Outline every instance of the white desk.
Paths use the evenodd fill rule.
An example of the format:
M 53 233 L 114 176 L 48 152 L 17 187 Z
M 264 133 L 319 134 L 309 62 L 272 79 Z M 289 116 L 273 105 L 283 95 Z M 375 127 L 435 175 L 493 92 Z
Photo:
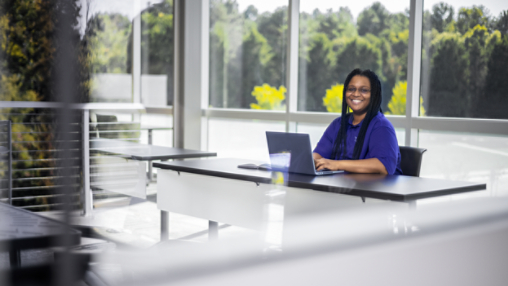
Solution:
M 199 158 L 204 157 L 216 156 L 215 152 L 186 149 L 160 146 L 148 145 L 133 143 L 119 140 L 103 139 L 91 140 L 91 150 L 94 150 L 110 154 L 117 154 L 123 158 L 142 162 L 145 161 L 179 159 Z M 139 179 L 134 178 L 134 188 L 130 189 L 122 185 L 120 190 L 114 190 L 120 193 L 141 198 L 146 199 L 146 194 L 145 175 L 141 175 Z M 168 215 L 163 209 L 161 212 L 161 240 L 167 239 L 167 233 Z M 146 168 L 145 165 L 140 163 L 137 174 L 143 174 Z M 118 185 L 117 181 L 112 185 Z M 126 177 L 124 180 L 128 180 Z
M 255 170 L 239 169 L 236 165 L 253 162 L 245 159 L 209 159 L 199 160 L 154 163 L 154 167 L 160 168 L 157 183 L 158 197 L 157 202 L 159 209 L 238 226 L 261 231 L 294 217 L 311 213 L 353 208 L 367 208 L 369 203 L 395 201 L 411 203 L 418 199 L 485 189 L 486 185 L 474 183 L 401 176 L 367 175 L 363 174 L 338 174 L 320 177 Z M 360 197 L 368 197 L 367 204 L 363 204 Z M 212 223 L 212 235 L 216 233 L 216 224 Z M 404 207 L 408 205 L 392 203 Z

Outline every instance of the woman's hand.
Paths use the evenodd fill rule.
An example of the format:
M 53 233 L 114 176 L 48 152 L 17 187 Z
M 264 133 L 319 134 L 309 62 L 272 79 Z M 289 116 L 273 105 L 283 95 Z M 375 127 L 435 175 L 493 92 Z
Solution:
M 368 173 L 387 174 L 385 166 L 376 158 L 365 159 L 357 160 L 332 160 L 323 158 L 319 153 L 313 153 L 314 162 L 317 170 L 318 171 L 325 169 L 334 170 L 343 170 L 354 173 Z
M 340 161 L 327 159 L 323 158 L 317 158 L 319 159 L 315 159 L 314 161 L 316 168 L 317 171 L 320 171 L 324 169 L 333 170 L 333 171 L 337 170 L 341 170 L 340 167 Z

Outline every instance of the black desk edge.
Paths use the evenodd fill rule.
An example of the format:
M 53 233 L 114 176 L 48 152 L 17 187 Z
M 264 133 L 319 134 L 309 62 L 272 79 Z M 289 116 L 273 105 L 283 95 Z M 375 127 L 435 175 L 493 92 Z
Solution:
M 202 152 L 204 153 L 188 154 L 184 154 L 171 156 L 171 159 L 181 159 L 198 158 L 209 157 L 213 157 L 217 156 L 217 153 L 212 152 L 208 153 L 209 152 Z M 166 160 L 168 156 L 130 156 L 130 159 L 135 160 L 143 161 L 154 160 Z
M 10 241 L 4 243 L 0 243 L 0 245 L 4 245 L 7 249 L 1 251 L 6 251 L 10 248 L 15 250 L 32 249 L 41 248 L 45 247 L 62 246 L 58 242 L 62 240 L 62 236 L 65 235 L 67 236 L 65 243 L 69 243 L 71 245 L 76 245 L 80 244 L 81 240 L 81 232 L 62 222 L 54 219 L 48 218 L 44 216 L 40 216 L 35 213 L 3 203 L 0 203 L 7 207 L 15 209 L 17 211 L 29 213 L 30 215 L 37 216 L 45 220 L 61 225 L 62 229 L 65 229 L 65 232 L 58 234 L 45 235 L 34 237 L 21 238 Z
M 461 187 L 454 188 L 443 191 L 428 192 L 424 194 L 413 194 L 406 195 L 385 193 L 347 188 L 332 187 L 323 185 L 318 185 L 295 181 L 289 181 L 287 185 L 289 187 L 303 188 L 312 190 L 351 195 L 361 197 L 394 201 L 401 202 L 408 202 L 420 199 L 430 198 L 461 193 L 484 190 L 486 189 L 486 184 L 477 184 Z M 168 165 L 164 163 L 153 163 L 153 166 L 161 169 L 204 175 L 209 175 L 229 179 L 234 179 L 259 183 L 272 184 L 272 178 L 261 178 L 257 176 L 251 176 L 242 174 L 226 173 L 218 171 L 205 170 L 182 166 Z

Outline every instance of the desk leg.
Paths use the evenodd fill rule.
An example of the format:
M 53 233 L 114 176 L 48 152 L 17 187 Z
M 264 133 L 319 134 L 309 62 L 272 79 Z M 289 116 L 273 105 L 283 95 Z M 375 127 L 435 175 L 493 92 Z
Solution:
M 169 226 L 168 228 L 169 220 L 169 213 L 161 210 L 161 234 L 160 239 L 161 241 L 165 241 L 169 239 Z
M 414 200 L 412 201 L 408 201 L 408 205 L 410 209 L 416 209 L 416 201 Z
M 148 161 L 148 171 L 147 175 L 148 183 L 152 182 L 153 175 L 152 162 L 153 161 Z
M 19 250 L 10 250 L 9 253 L 10 263 L 11 267 L 20 267 L 21 265 L 21 251 Z
M 213 221 L 209 221 L 209 229 L 208 233 L 210 242 L 212 240 L 217 240 L 218 238 L 218 222 Z
M 147 177 L 148 175 L 148 182 L 152 182 L 153 174 L 152 165 L 152 161 L 148 161 L 148 172 Z M 148 129 L 148 144 L 151 145 L 152 145 L 153 142 L 152 129 Z

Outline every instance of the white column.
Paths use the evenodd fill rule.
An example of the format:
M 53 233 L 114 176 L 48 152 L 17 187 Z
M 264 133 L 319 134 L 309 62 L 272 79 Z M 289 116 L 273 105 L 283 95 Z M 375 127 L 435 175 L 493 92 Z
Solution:
M 408 53 L 408 67 L 407 84 L 406 112 L 405 145 L 417 147 L 417 130 L 412 128 L 412 119 L 419 116 L 420 81 L 421 59 L 423 9 L 423 0 L 410 0 L 410 23 L 409 30 Z
M 132 60 L 132 97 L 132 103 L 141 103 L 141 0 L 135 0 L 133 7 L 135 16 L 133 22 L 133 27 Z
M 286 132 L 295 132 L 296 127 L 289 122 L 290 118 L 290 113 L 295 113 L 297 110 L 297 102 L 298 96 L 297 92 L 298 88 L 298 59 L 299 37 L 299 0 L 289 0 L 288 21 L 288 35 L 287 58 L 286 81 L 287 88 L 286 105 Z
M 175 90 L 174 121 L 175 119 L 175 147 L 181 147 L 191 149 L 202 149 L 202 144 L 201 134 L 203 126 L 201 117 L 203 107 L 208 105 L 208 52 L 209 0 L 194 0 L 182 1 L 176 0 L 175 17 L 175 86 L 180 85 Z

